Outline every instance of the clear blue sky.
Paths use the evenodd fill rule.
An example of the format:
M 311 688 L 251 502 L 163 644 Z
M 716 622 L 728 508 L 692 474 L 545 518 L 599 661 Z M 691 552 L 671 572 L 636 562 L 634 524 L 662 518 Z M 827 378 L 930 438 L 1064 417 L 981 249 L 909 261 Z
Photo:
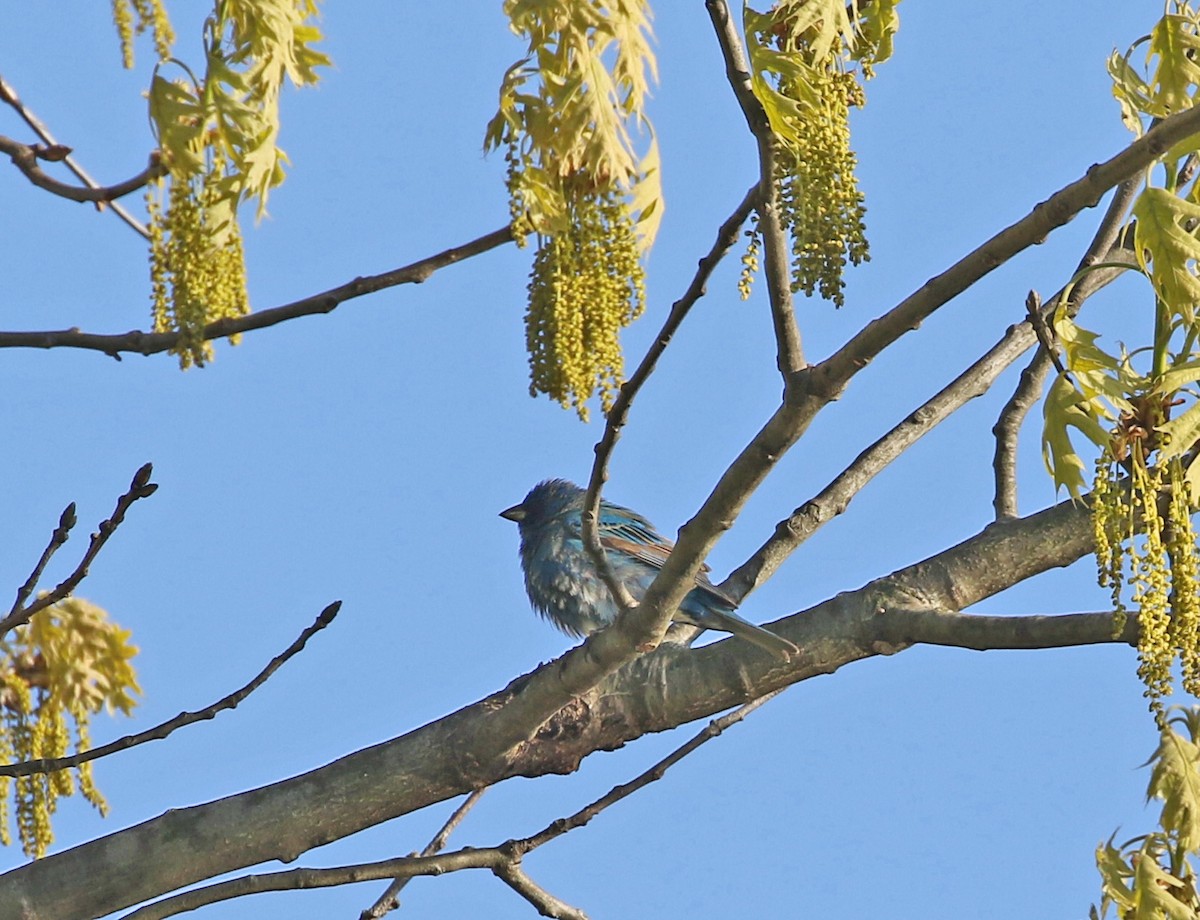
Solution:
M 5 351 L 0 357 L 0 424 L 7 433 L 0 512 L 0 589 L 16 591 L 68 501 L 77 500 L 81 524 L 50 576 L 64 575 L 141 462 L 153 461 L 160 492 L 133 510 L 80 591 L 134 632 L 145 701 L 133 720 L 96 723 L 97 742 L 207 704 L 247 680 L 335 598 L 345 601 L 339 621 L 236 712 L 102 762 L 95 771 L 113 811 L 103 822 L 78 800 L 61 803 L 56 848 L 315 767 L 461 707 L 568 648 L 569 641 L 530 613 L 518 571 L 515 527 L 495 516 L 544 476 L 586 477 L 600 428 L 528 395 L 521 318 L 530 252 L 507 247 L 408 285 L 220 346 L 212 367 L 181 374 L 170 357 L 112 359 L 88 352 Z M 1099 892 L 1092 851 L 1120 825 L 1126 837 L 1150 828 L 1141 765 L 1155 742 L 1129 649 L 1109 647 L 1033 653 L 916 649 L 800 684 L 651 787 L 526 860 L 533 878 L 594 917 L 1083 917 Z M 1154 2 L 964 4 L 937 0 L 903 4 L 895 58 L 881 67 L 854 125 L 874 258 L 851 276 L 845 309 L 801 301 L 806 350 L 819 359 L 866 322 L 1128 140 L 1103 69 L 1106 56 L 1146 32 L 1162 9 Z M 335 66 L 317 90 L 286 94 L 282 143 L 293 165 L 263 224 L 246 232 L 253 306 L 263 309 L 415 260 L 504 224 L 503 160 L 480 153 L 502 71 L 522 53 L 495 4 L 360 3 L 327 5 L 324 27 Z M 637 404 L 615 456 L 608 493 L 671 533 L 694 512 L 721 471 L 776 405 L 779 387 L 764 295 L 737 301 L 735 257 L 718 274 Z M 773 525 L 1018 321 L 1029 287 L 1048 295 L 1067 279 L 1100 214 L 1094 210 L 972 289 L 864 371 L 771 477 L 709 561 L 721 577 L 760 544 Z M 880 476 L 743 608 L 751 620 L 774 620 L 973 535 L 991 516 L 991 424 L 1015 381 L 1015 371 Z M 661 82 L 650 109 L 662 144 L 667 211 L 649 266 L 649 313 L 623 340 L 636 360 L 755 174 L 754 148 L 730 94 L 702 2 L 655 4 Z M 10 168 L 2 183 L 3 328 L 121 332 L 148 325 L 146 259 L 143 242 L 112 217 L 45 195 Z M 113 182 L 141 170 L 151 142 L 140 92 L 148 82 L 148 45 L 134 74 L 123 73 L 105 4 L 26 4 L 0 31 L 0 71 L 96 177 Z M 575 776 L 511 781 L 489 791 L 452 843 L 485 845 L 534 831 L 640 771 L 696 730 L 695 726 L 589 758 Z M 533 910 L 487 873 L 412 882 L 400 916 L 530 918 Z M 388 858 L 422 847 L 454 806 L 449 802 L 302 857 L 302 866 Z M 1087 561 L 1016 588 L 980 609 L 1012 614 L 1105 608 Z M 206 907 L 209 918 L 355 917 L 383 888 L 377 884 Z M 1021 503 L 1026 514 L 1055 500 L 1039 456 L 1036 418 L 1024 433 Z M 1146 299 L 1132 287 L 1089 310 L 1092 323 Z M 179 19 L 181 57 L 197 60 L 197 24 Z M 5 108 L 0 133 L 30 139 Z

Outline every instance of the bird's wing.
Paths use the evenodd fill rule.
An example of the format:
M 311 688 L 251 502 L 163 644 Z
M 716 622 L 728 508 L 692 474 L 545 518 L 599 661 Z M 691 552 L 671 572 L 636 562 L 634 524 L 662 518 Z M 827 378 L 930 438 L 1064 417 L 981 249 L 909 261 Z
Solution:
M 658 534 L 645 518 L 626 508 L 602 502 L 598 530 L 601 545 L 608 550 L 619 552 L 659 569 L 664 565 L 674 546 L 673 542 Z M 695 578 L 696 587 L 732 609 L 737 606 L 735 601 L 711 583 L 706 573 L 711 569 L 705 563 Z

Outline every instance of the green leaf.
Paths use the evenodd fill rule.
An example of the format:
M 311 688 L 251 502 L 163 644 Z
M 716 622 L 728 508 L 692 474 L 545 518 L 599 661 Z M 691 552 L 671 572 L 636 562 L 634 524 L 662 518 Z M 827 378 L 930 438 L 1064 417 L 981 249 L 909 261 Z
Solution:
M 1195 273 L 1196 260 L 1200 258 L 1200 242 L 1195 235 L 1200 222 L 1200 205 L 1182 199 L 1162 188 L 1148 187 L 1143 190 L 1133 208 L 1133 215 L 1136 220 L 1135 253 L 1142 268 L 1150 278 L 1159 297 L 1172 313 L 1181 317 L 1189 324 L 1195 322 L 1195 305 L 1200 299 L 1200 282 Z
M 1152 759 L 1153 765 L 1146 797 L 1162 799 L 1163 805 L 1160 822 L 1165 831 L 1176 834 L 1180 844 L 1192 852 L 1200 847 L 1200 746 L 1168 727 L 1161 735 L 1159 746 Z
M 1065 375 L 1059 375 L 1052 384 L 1043 406 L 1044 421 L 1042 442 L 1044 462 L 1057 487 L 1065 487 L 1073 499 L 1079 498 L 1087 486 L 1083 473 L 1088 467 L 1075 451 L 1067 428 L 1075 427 L 1097 446 L 1105 445 L 1110 437 L 1092 413 L 1088 400 Z
M 1156 429 L 1164 436 L 1165 442 L 1160 448 L 1161 459 L 1168 459 L 1181 455 L 1192 448 L 1200 436 L 1200 402 L 1191 406 L 1181 415 L 1161 425 Z

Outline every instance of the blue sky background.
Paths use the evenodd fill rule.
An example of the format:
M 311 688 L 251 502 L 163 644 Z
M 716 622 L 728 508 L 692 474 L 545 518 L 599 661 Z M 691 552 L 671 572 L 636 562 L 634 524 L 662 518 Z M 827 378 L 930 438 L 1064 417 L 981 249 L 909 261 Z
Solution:
M 335 598 L 345 601 L 339 620 L 236 712 L 101 762 L 95 772 L 113 812 L 103 821 L 78 800 L 61 803 L 57 849 L 184 807 L 287 777 L 418 726 L 485 695 L 570 645 L 529 611 L 518 570 L 515 527 L 495 516 L 542 477 L 586 478 L 601 429 L 528 394 L 521 315 L 531 251 L 506 247 L 401 287 L 219 346 L 213 365 L 181 374 L 172 358 L 7 350 L 0 357 L 1 469 L 0 586 L 22 583 L 67 502 L 77 500 L 81 524 L 47 578 L 65 575 L 140 463 L 153 460 L 159 493 L 134 508 L 79 592 L 134 632 L 145 700 L 134 719 L 95 724 L 97 742 L 207 704 L 245 682 Z M 1092 851 L 1119 826 L 1131 837 L 1154 822 L 1142 804 L 1153 734 L 1129 649 L 1109 647 L 1030 653 L 916 649 L 802 683 L 631 799 L 525 860 L 534 879 L 594 917 L 1083 917 L 1099 893 Z M 851 274 L 845 309 L 802 299 L 798 308 L 809 359 L 821 359 L 870 319 L 1127 142 L 1103 63 L 1149 29 L 1162 7 L 1150 2 L 968 4 L 904 3 L 895 58 L 883 65 L 854 124 L 873 260 Z M 316 90 L 286 94 L 282 142 L 294 164 L 265 221 L 246 232 L 252 305 L 264 309 L 461 244 L 506 222 L 502 158 L 480 154 L 503 70 L 523 53 L 495 4 L 362 3 L 326 5 L 324 47 L 336 64 Z M 736 299 L 737 256 L 723 265 L 637 403 L 615 456 L 607 494 L 674 533 L 777 403 L 779 389 L 765 295 Z M 1022 318 L 1029 287 L 1049 295 L 1068 278 L 1101 213 L 1097 208 L 990 276 L 868 367 L 775 471 L 709 561 L 721 577 L 759 546 L 774 525 Z M 874 481 L 743 607 L 749 619 L 774 620 L 974 535 L 991 518 L 991 425 L 1015 382 L 1017 368 Z M 755 174 L 754 146 L 728 88 L 703 3 L 656 3 L 660 81 L 650 108 L 662 148 L 667 211 L 649 266 L 648 314 L 623 337 L 630 363 L 637 360 Z M 2 183 L 3 328 L 122 332 L 149 323 L 145 245 L 115 218 L 37 191 L 13 169 Z M 106 3 L 27 4 L 0 30 L 0 72 L 95 176 L 110 183 L 139 171 L 152 144 L 140 93 L 149 80 L 150 47 L 123 73 Z M 451 843 L 485 845 L 532 832 L 639 772 L 696 731 L 695 725 L 589 758 L 575 776 L 510 781 L 488 792 Z M 413 881 L 398 916 L 528 918 L 534 911 L 489 873 Z M 310 867 L 385 858 L 423 847 L 455 805 L 446 803 L 301 857 Z M 1104 609 L 1088 560 L 1018 587 L 978 609 L 1012 614 Z M 206 907 L 204 918 L 355 917 L 383 888 L 375 884 Z M 1135 338 L 1146 292 L 1130 284 L 1090 304 L 1083 322 Z M 1022 449 L 1022 512 L 1053 502 L 1031 418 Z M 177 13 L 180 57 L 198 60 L 198 20 Z M 13 113 L 1 110 L 0 134 L 32 140 Z M 15 847 L 0 854 L 4 867 L 23 862 Z

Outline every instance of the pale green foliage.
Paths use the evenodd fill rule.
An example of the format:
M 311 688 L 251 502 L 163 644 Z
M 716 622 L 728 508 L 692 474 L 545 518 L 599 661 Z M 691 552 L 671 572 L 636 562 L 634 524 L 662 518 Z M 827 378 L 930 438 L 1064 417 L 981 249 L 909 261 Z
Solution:
M 873 74 L 873 66 L 891 55 L 893 34 L 898 27 L 897 0 L 848 5 L 838 0 L 782 0 L 767 13 L 745 7 L 743 19 L 751 72 L 751 88 L 764 110 L 776 142 L 776 174 L 782 223 L 792 239 L 792 290 L 820 294 L 840 306 L 843 302 L 843 275 L 846 262 L 857 264 L 869 258 L 863 219 L 866 210 L 855 177 L 856 159 L 849 143 L 848 110 L 865 104 L 861 83 Z M 744 299 L 749 293 L 751 257 L 738 285 Z
M 314 0 L 218 0 L 205 25 L 205 71 L 201 79 L 184 67 L 187 79 L 169 80 L 156 72 L 149 93 L 150 108 L 170 189 L 160 187 L 150 202 L 152 225 L 151 267 L 155 330 L 180 332 L 180 343 L 174 350 L 184 367 L 212 359 L 212 347 L 204 338 L 204 326 L 218 319 L 242 315 L 249 310 L 237 210 L 242 199 L 255 199 L 259 216 L 264 215 L 269 191 L 283 181 L 286 156 L 278 146 L 280 92 L 286 79 L 299 86 L 317 82 L 316 68 L 331 61 L 312 47 L 322 36 L 310 21 L 318 13 Z
M 1194 138 L 1167 152 L 1145 175 L 1145 185 L 1134 204 L 1133 246 L 1138 268 L 1152 286 L 1153 323 L 1148 347 L 1132 353 L 1143 356 L 1139 367 L 1126 354 L 1110 355 L 1097 346 L 1098 335 L 1075 325 L 1060 306 L 1054 323 L 1066 353 L 1066 367 L 1081 398 L 1071 398 L 1060 381 L 1046 407 L 1044 437 L 1047 461 L 1056 482 L 1077 497 L 1082 484 L 1079 472 L 1085 465 L 1072 446 L 1066 430 L 1073 425 L 1103 450 L 1111 437 L 1126 442 L 1130 431 L 1139 427 L 1156 433 L 1148 451 L 1156 451 L 1157 463 L 1186 455 L 1190 464 L 1184 477 L 1194 487 L 1200 478 L 1191 450 L 1200 434 L 1200 412 L 1189 387 L 1200 379 L 1195 346 L 1200 334 L 1195 305 L 1200 301 L 1200 200 L 1196 184 L 1180 185 L 1182 158 L 1200 145 Z M 1165 117 L 1194 105 L 1200 73 L 1195 57 L 1200 51 L 1200 15 L 1189 3 L 1172 0 L 1152 32 L 1123 55 L 1113 54 L 1108 63 L 1114 94 L 1121 104 L 1123 120 L 1135 134 L 1142 135 L 1152 119 Z M 1117 422 L 1113 432 L 1076 424 L 1081 411 L 1096 421 Z M 1132 59 L 1139 48 L 1144 48 L 1144 70 L 1140 71 Z M 1133 404 L 1152 411 L 1138 413 Z
M 1162 800 L 1158 831 L 1132 838 L 1119 846 L 1114 845 L 1115 835 L 1097 847 L 1096 861 L 1101 877 L 1101 911 L 1092 910 L 1093 916 L 1105 916 L 1111 906 L 1120 920 L 1197 920 L 1200 916 L 1200 895 L 1197 890 L 1196 859 L 1200 852 L 1200 715 L 1200 709 L 1178 710 L 1160 726 L 1160 744 L 1149 762 L 1152 767 L 1146 798 Z
M 21 626 L 0 641 L 0 757 L 9 762 L 65 756 L 72 746 L 69 725 L 74 726 L 74 750 L 88 750 L 90 718 L 102 710 L 130 715 L 140 692 L 131 660 L 138 650 L 129 643 L 130 634 L 110 621 L 104 610 L 79 598 L 70 597 L 37 613 L 27 625 Z M 105 800 L 93 783 L 90 763 L 74 769 L 0 779 L 0 842 L 10 843 L 7 799 L 13 794 L 18 835 L 26 855 L 41 857 L 53 839 L 50 822 L 59 797 L 73 795 L 76 789 L 103 814 L 106 810 Z
M 485 149 L 505 148 L 512 227 L 520 242 L 530 232 L 538 234 L 538 250 L 531 275 L 526 327 L 530 353 L 531 393 L 543 392 L 587 418 L 586 402 L 598 391 L 606 410 L 621 382 L 622 362 L 617 333 L 641 312 L 644 274 L 640 259 L 652 243 L 663 210 L 658 152 L 644 108 L 650 81 L 657 76 L 650 41 L 649 8 L 643 0 L 509 0 L 503 5 L 513 31 L 528 41 L 528 55 L 508 69 L 500 88 L 499 110 L 486 129 Z M 645 142 L 639 145 L 634 136 L 644 132 Z

